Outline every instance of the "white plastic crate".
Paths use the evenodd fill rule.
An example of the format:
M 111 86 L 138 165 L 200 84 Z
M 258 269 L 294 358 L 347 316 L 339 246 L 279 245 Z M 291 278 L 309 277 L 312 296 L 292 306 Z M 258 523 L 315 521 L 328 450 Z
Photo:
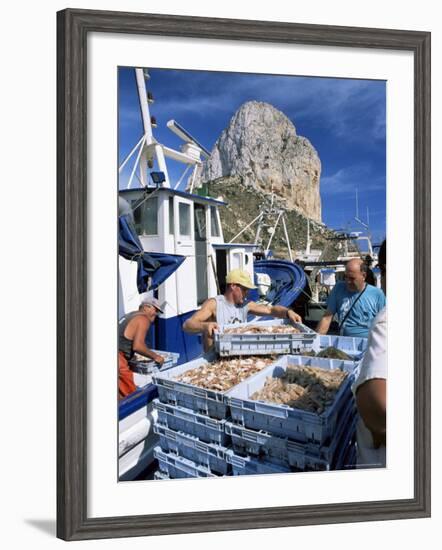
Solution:
M 322 445 L 332 438 L 337 427 L 339 417 L 344 408 L 352 397 L 351 386 L 355 365 L 354 361 L 347 361 L 298 356 L 283 356 L 275 363 L 264 369 L 249 379 L 242 382 L 228 392 L 225 399 L 230 408 L 231 417 L 233 422 L 254 430 L 262 430 L 271 434 L 289 438 L 295 441 L 302 442 L 310 441 Z M 336 395 L 333 403 L 321 414 L 309 412 L 284 405 L 275 404 L 261 401 L 251 400 L 250 396 L 264 387 L 267 377 L 282 377 L 289 365 L 302 365 L 330 369 L 339 369 L 344 370 L 350 374 L 343 382 Z
M 368 339 L 342 336 L 324 335 L 318 335 L 318 336 L 313 345 L 313 350 L 318 353 L 328 347 L 333 347 L 344 352 L 354 360 L 359 361 L 366 349 Z
M 172 479 L 188 478 L 209 477 L 218 477 L 203 466 L 196 464 L 192 461 L 171 453 L 165 453 L 159 446 L 154 448 L 154 457 L 158 460 L 160 473 L 166 474 Z
M 273 320 L 244 323 L 240 325 L 236 324 L 229 324 L 219 327 L 219 331 L 214 333 L 214 342 L 216 352 L 221 356 L 247 355 L 290 354 L 301 352 L 303 350 L 311 350 L 318 335 L 312 330 L 301 323 L 292 323 L 286 319 L 275 319 Z M 229 328 L 234 328 L 250 326 L 270 327 L 287 325 L 294 326 L 302 332 L 295 334 L 290 333 L 274 334 L 245 333 L 241 334 L 226 334 L 225 330 Z
M 226 420 L 216 420 L 186 408 L 165 403 L 161 403 L 157 398 L 153 402 L 154 406 L 158 413 L 158 418 L 157 423 L 165 427 L 173 430 L 187 433 L 194 436 L 207 443 L 215 443 L 222 446 L 226 446 L 230 442 L 230 438 L 225 432 L 224 427 Z
M 231 437 L 233 451 L 239 455 L 250 455 L 256 458 L 260 458 L 270 462 L 287 466 L 299 470 L 329 470 L 335 462 L 340 450 L 339 447 L 349 434 L 353 434 L 356 411 L 352 398 L 338 420 L 338 427 L 333 438 L 325 445 L 320 445 L 308 442 L 302 443 L 291 440 L 286 437 L 275 436 L 267 432 L 252 430 L 228 421 L 225 426 L 226 433 Z
M 218 445 L 203 442 L 194 436 L 184 433 L 177 432 L 158 424 L 154 426 L 154 431 L 160 438 L 159 445 L 164 452 L 175 454 L 188 459 L 198 464 L 206 467 L 212 472 L 222 475 L 226 475 L 230 470 L 230 466 L 226 461 L 226 453 L 227 449 Z

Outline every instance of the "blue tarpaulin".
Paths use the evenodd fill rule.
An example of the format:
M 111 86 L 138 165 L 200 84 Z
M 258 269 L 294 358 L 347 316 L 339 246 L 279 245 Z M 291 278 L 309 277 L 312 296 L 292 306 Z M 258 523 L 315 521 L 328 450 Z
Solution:
M 154 290 L 172 274 L 177 270 L 184 260 L 185 256 L 150 252 L 145 252 L 128 215 L 119 216 L 119 254 L 126 259 L 136 261 L 138 265 L 137 276 L 137 286 L 140 294 L 149 290 Z

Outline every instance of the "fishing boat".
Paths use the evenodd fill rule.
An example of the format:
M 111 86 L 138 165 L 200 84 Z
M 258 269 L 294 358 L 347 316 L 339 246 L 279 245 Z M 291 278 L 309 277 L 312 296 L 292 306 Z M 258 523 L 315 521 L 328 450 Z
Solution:
M 225 242 L 221 222 L 222 209 L 226 204 L 221 197 L 212 197 L 193 191 L 193 184 L 205 158 L 209 157 L 209 152 L 185 129 L 174 120 L 168 120 L 167 127 L 184 142 L 179 151 L 157 141 L 153 132 L 158 123 L 149 111 L 154 97 L 145 87 L 150 75 L 146 69 L 136 68 L 135 73 L 143 125 L 143 135 L 120 165 L 120 174 L 129 167 L 129 160 L 135 159 L 125 188 L 119 190 L 119 219 L 120 237 L 118 274 L 119 294 L 119 318 L 139 307 L 141 293 L 150 292 L 162 305 L 163 313 L 158 316 L 148 335 L 146 344 L 151 348 L 177 354 L 179 365 L 201 356 L 203 349 L 201 336 L 183 332 L 183 324 L 208 298 L 224 292 L 226 275 L 230 270 L 238 268 L 247 271 L 257 286 L 249 298 L 267 304 L 292 306 L 307 285 L 303 268 L 291 261 L 269 259 L 269 249 L 262 259 L 256 259 L 257 243 Z M 135 382 L 140 389 L 119 402 L 119 480 L 132 480 L 145 473 L 152 461 L 156 437 L 151 430 L 156 416 L 150 404 L 157 394 L 150 375 L 135 373 Z M 184 173 L 172 185 L 166 159 L 184 164 Z M 187 190 L 182 189 L 183 178 L 192 169 Z

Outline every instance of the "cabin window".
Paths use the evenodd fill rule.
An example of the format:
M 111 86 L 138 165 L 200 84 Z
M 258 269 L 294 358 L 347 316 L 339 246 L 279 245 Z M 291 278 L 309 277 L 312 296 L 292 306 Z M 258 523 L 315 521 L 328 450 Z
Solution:
M 169 234 L 174 234 L 174 204 L 173 197 L 169 197 L 169 202 L 168 200 L 169 208 Z
M 206 212 L 205 207 L 201 205 L 195 204 L 194 207 L 195 229 L 195 239 L 202 241 L 206 240 Z
M 243 269 L 243 264 L 242 253 L 240 252 L 234 252 L 231 257 L 231 269 Z
M 218 222 L 217 213 L 216 207 L 212 206 L 210 207 L 211 217 L 211 236 L 214 237 L 219 237 L 220 235 L 220 230 Z
M 135 228 L 138 235 L 158 235 L 158 200 L 156 196 L 143 201 L 139 199 L 139 198 L 130 202 L 133 209 Z
M 158 235 L 158 201 L 157 196 L 153 198 L 149 199 L 144 203 L 144 211 L 143 215 L 144 221 L 143 226 L 145 235 Z
M 191 235 L 191 224 L 190 209 L 190 205 L 185 203 L 179 202 L 179 232 L 181 236 L 185 236 L 190 237 Z

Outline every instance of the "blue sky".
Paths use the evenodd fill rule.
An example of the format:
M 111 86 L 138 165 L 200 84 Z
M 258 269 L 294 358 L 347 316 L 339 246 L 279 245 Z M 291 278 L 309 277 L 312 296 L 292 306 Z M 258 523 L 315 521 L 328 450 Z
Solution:
M 318 152 L 322 165 L 320 188 L 323 222 L 336 229 L 349 228 L 349 222 L 353 230 L 360 228 L 354 220 L 356 188 L 359 200 L 359 217 L 365 221 L 369 210 L 370 228 L 375 242 L 380 242 L 385 237 L 386 197 L 386 131 L 385 127 L 386 85 L 385 81 L 283 76 L 161 69 L 148 69 L 152 78 L 146 82 L 156 101 L 150 107 L 159 124 L 154 133 L 159 142 L 178 149 L 182 142 L 166 126 L 167 120 L 174 119 L 183 126 L 210 151 L 236 111 L 245 101 L 254 100 L 268 102 L 288 116 L 295 126 L 297 134 L 308 138 Z M 119 162 L 123 160 L 142 135 L 142 126 L 134 70 L 130 68 L 119 68 Z M 170 179 L 176 179 L 182 174 L 182 165 L 169 163 Z M 122 173 L 119 186 L 123 186 L 130 172 L 130 167 Z

